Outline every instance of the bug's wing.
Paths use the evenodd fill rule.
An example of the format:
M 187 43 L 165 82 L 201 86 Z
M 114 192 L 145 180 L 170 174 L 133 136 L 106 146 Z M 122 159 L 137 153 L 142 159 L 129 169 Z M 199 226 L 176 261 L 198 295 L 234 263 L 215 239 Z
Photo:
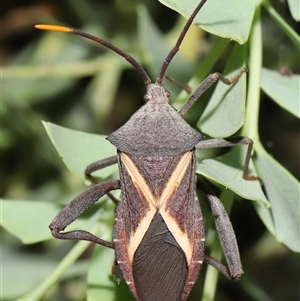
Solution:
M 195 191 L 195 155 L 193 150 L 176 156 L 154 156 L 142 157 L 130 156 L 121 152 L 119 154 L 120 175 L 122 188 L 121 200 L 117 209 L 114 239 L 117 259 L 125 279 L 135 296 L 143 300 L 152 296 L 152 300 L 164 300 L 167 296 L 174 295 L 171 300 L 180 300 L 187 297 L 199 273 L 204 254 L 204 233 L 199 203 Z

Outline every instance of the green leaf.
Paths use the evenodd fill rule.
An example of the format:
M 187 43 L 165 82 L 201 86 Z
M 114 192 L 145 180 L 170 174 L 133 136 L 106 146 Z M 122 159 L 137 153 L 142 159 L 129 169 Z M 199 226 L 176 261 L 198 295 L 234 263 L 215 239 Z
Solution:
M 264 68 L 262 68 L 261 75 L 261 87 L 266 94 L 270 97 L 283 108 L 290 112 L 292 114 L 299 118 L 299 94 L 300 76 L 298 75 L 285 76 L 275 71 Z
M 166 40 L 152 19 L 147 11 L 144 6 L 140 6 L 138 10 L 138 20 L 139 38 L 143 56 L 145 61 L 149 67 L 151 71 L 152 75 L 156 77 L 162 65 L 164 60 L 170 51 L 173 45 L 172 46 L 166 45 Z M 192 66 L 190 62 L 182 58 L 179 53 L 173 58 L 167 70 L 167 74 L 171 75 L 176 75 L 176 80 L 180 82 L 185 82 L 191 77 L 192 71 Z M 173 91 L 175 92 L 177 87 L 173 84 L 171 84 L 166 81 L 164 86 L 170 91 L 173 96 Z
M 297 0 L 288 0 L 287 2 L 290 10 L 291 12 L 291 14 L 295 21 L 299 22 L 300 20 L 300 12 L 299 1 Z
M 111 112 L 112 111 L 117 90 L 119 85 L 119 81 L 122 74 L 123 67 L 115 57 L 114 52 L 110 55 L 103 56 L 105 59 L 101 65 L 103 68 L 103 70 L 99 70 L 92 79 L 85 94 L 84 99 L 91 104 L 94 116 L 96 116 L 98 121 L 100 125 Z
M 232 135 L 238 131 L 244 123 L 245 113 L 246 83 L 246 76 L 244 73 L 237 82 L 228 86 L 219 80 L 216 88 L 197 125 L 203 133 L 205 133 L 212 137 L 227 137 Z M 230 78 L 238 74 L 240 70 L 244 67 L 245 57 L 245 48 L 236 44 L 227 63 L 223 74 L 226 78 Z
M 111 273 L 111 268 L 114 262 L 115 255 L 113 250 L 102 246 L 97 246 L 94 251 L 89 265 L 88 280 L 87 301 L 95 301 L 99 300 L 99 295 L 104 300 L 115 300 L 116 282 L 113 281 Z
M 274 227 L 274 223 L 271 210 L 268 208 L 264 207 L 259 204 L 255 202 L 253 204 L 255 208 L 257 213 L 269 231 L 274 235 L 275 231 Z
M 100 295 L 105 300 L 134 300 L 127 285 L 123 280 L 119 286 L 117 281 L 112 274 L 112 266 L 114 265 L 115 255 L 114 250 L 101 246 L 97 246 L 94 251 L 89 266 L 88 275 L 88 279 L 87 300 L 92 301 L 98 301 Z M 114 215 L 114 210 L 113 212 L 114 204 L 108 201 L 106 209 L 101 216 L 101 228 L 99 228 L 97 235 L 105 240 L 111 241 L 112 237 L 112 223 Z M 122 296 L 119 299 L 118 295 Z
M 14 69 L 12 64 L 9 69 L 11 73 L 16 75 L 15 79 L 12 77 L 4 78 L 4 88 L 5 97 L 3 97 L 3 101 L 17 106 L 22 108 L 30 103 L 39 102 L 52 99 L 61 92 L 71 88 L 77 83 L 69 76 L 63 75 L 59 77 L 53 76 L 44 77 L 37 74 L 33 79 L 32 77 L 37 69 L 36 65 L 41 65 L 50 72 L 62 63 L 66 65 L 74 63 L 84 58 L 88 55 L 88 48 L 82 43 L 75 43 L 63 35 L 51 32 L 49 32 L 44 34 L 37 44 L 35 45 L 34 49 L 30 49 L 30 55 L 26 59 L 22 58 L 21 61 L 31 62 L 29 66 L 21 66 L 16 64 Z M 17 61 L 16 63 L 21 63 Z
M 38 254 L 37 252 L 29 253 L 23 253 L 4 244 L 1 248 L 2 258 L 6 258 L 2 262 L 1 270 L 2 270 L 3 277 L 1 280 L 2 287 L 1 296 L 1 300 L 12 300 L 24 294 L 34 287 L 36 287 L 42 279 L 46 278 L 47 276 L 53 269 L 57 263 L 52 259 L 51 261 L 50 256 Z
M 17 237 L 25 244 L 35 243 L 46 240 L 52 238 L 50 231 L 48 226 L 58 212 L 59 210 L 58 206 L 54 204 L 44 202 L 19 200 L 14 201 L 10 200 L 2 200 L 1 203 L 2 210 L 2 214 L 1 225 L 9 232 L 13 235 Z
M 219 0 L 214 1 L 207 1 L 196 17 L 194 22 L 203 29 L 213 34 L 236 41 L 241 44 L 243 44 L 247 41 L 249 36 L 255 9 L 255 0 L 240 0 L 242 1 L 230 0 L 225 1 Z M 186 18 L 188 18 L 199 3 L 199 0 L 181 1 L 183 0 L 160 0 L 160 2 L 178 12 Z
M 259 181 L 254 181 L 244 180 L 242 176 L 242 171 L 245 158 L 245 150 L 242 152 L 240 147 L 216 159 L 208 159 L 204 160 L 198 165 L 197 172 L 198 173 L 218 183 L 231 190 L 243 198 L 251 200 L 256 201 L 262 204 L 266 207 L 269 207 L 270 205 L 263 192 Z M 249 175 L 255 175 L 254 168 L 252 162 L 250 162 L 249 169 Z
M 20 239 L 25 244 L 35 243 L 47 240 L 53 238 L 49 229 L 49 225 L 53 219 L 62 208 L 56 204 L 40 201 L 18 200 L 1 200 L 2 212 L 1 226 L 13 235 Z M 79 218 L 68 227 L 68 230 L 80 229 L 84 228 L 84 218 Z
M 98 301 L 100 295 L 103 300 L 111 301 L 109 300 L 120 300 L 133 301 L 135 300 L 128 287 L 128 286 L 122 278 L 120 284 L 112 274 L 112 266 L 114 265 L 115 255 L 113 250 L 102 246 L 97 246 L 94 251 L 92 257 L 90 261 L 88 275 L 88 280 L 87 301 Z
M 85 168 L 90 164 L 97 161 L 111 156 L 116 155 L 116 149 L 106 140 L 106 136 L 86 133 L 65 128 L 48 122 L 43 122 L 48 135 L 69 170 L 73 172 L 81 178 L 85 180 L 84 174 Z M 113 165 L 93 173 L 96 176 L 105 178 L 114 173 L 117 169 L 117 165 Z
M 60 262 L 50 273 L 47 277 L 43 279 L 40 283 L 27 293 L 16 301 L 36 301 L 40 300 L 51 287 L 64 275 L 66 271 L 79 257 L 89 246 L 89 242 L 85 241 L 78 241 L 75 245 Z M 112 211 L 109 212 L 104 210 L 98 210 L 91 218 L 83 223 L 83 225 L 75 225 L 75 228 L 79 229 L 83 229 L 96 235 L 102 234 L 103 230 L 107 230 L 107 226 L 103 223 L 99 223 L 99 218 L 103 216 L 111 216 Z M 70 228 L 72 227 L 68 227 L 68 230 L 75 230 Z M 112 206 L 111 202 L 109 206 Z M 76 221 L 73 223 L 76 224 Z
M 299 239 L 300 235 L 299 231 L 300 227 L 299 223 L 300 219 L 299 205 L 300 197 L 299 182 L 286 170 L 268 154 L 264 151 L 258 151 L 255 161 L 259 174 L 263 180 L 263 183 L 269 200 L 271 204 L 271 212 L 273 220 L 276 238 L 295 252 L 300 252 L 300 248 Z

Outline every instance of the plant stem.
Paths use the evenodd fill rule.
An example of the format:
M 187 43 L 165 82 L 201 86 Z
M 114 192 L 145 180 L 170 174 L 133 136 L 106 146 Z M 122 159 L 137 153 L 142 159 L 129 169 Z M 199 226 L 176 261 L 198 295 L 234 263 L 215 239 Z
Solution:
M 258 125 L 259 119 L 259 112 L 260 90 L 261 67 L 262 65 L 262 36 L 261 21 L 260 6 L 257 6 L 254 17 L 252 29 L 249 42 L 250 43 L 249 56 L 249 80 L 247 100 L 246 115 L 246 120 L 245 124 L 243 128 L 243 135 L 251 137 L 253 140 L 255 146 L 259 141 Z
M 45 64 L 38 66 L 31 65 L 15 66 L 2 67 L 0 70 L 1 72 L 2 79 L 21 79 L 25 78 L 27 79 L 36 78 L 40 79 L 45 78 L 67 77 L 74 78 L 93 75 L 97 73 L 101 70 L 107 70 L 108 73 L 115 65 L 117 69 L 129 67 L 126 61 L 122 60 L 118 57 L 115 58 L 109 54 L 110 55 L 105 55 L 99 58 L 84 61 L 75 63 L 61 64 Z
M 299 36 L 286 22 L 276 11 L 271 5 L 269 0 L 264 0 L 262 4 L 263 4 L 264 8 L 267 10 L 270 15 L 277 23 L 284 32 L 290 39 L 297 49 L 300 50 L 300 41 Z
M 37 301 L 41 300 L 46 293 L 57 281 L 60 277 L 78 258 L 86 249 L 89 245 L 89 242 L 83 241 L 79 241 L 64 258 L 58 265 L 49 275 L 48 277 L 43 280 L 40 284 L 31 291 L 24 296 L 14 301 Z
M 62 275 L 80 256 L 87 248 L 90 244 L 90 242 L 84 241 L 79 241 L 68 253 L 60 262 L 54 270 L 36 287 L 25 295 L 14 301 L 37 301 L 41 300 L 46 293 L 58 280 Z M 87 225 L 86 230 L 92 233 L 96 233 L 99 232 L 99 226 L 98 221 L 100 213 L 94 215 L 91 219 L 87 221 Z

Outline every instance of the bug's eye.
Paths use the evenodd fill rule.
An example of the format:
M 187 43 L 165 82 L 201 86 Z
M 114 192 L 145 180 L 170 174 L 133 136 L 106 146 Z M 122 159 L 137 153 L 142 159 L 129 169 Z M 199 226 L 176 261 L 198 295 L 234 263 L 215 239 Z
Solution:
M 151 97 L 149 93 L 147 93 L 144 95 L 144 99 L 146 102 L 150 100 Z
M 165 94 L 168 99 L 170 96 L 170 92 L 167 90 L 165 90 Z

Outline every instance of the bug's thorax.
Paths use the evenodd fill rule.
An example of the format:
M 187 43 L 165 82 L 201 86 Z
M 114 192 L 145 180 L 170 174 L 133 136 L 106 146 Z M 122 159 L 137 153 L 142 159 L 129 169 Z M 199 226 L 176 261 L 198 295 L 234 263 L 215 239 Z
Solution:
M 107 139 L 120 151 L 125 153 L 139 156 L 158 155 L 177 155 L 192 150 L 197 143 L 202 139 L 202 135 L 194 129 L 181 117 L 177 111 L 169 102 L 169 93 L 161 86 L 157 84 L 148 84 L 145 96 L 146 104 L 139 109 L 121 128 L 111 134 Z

